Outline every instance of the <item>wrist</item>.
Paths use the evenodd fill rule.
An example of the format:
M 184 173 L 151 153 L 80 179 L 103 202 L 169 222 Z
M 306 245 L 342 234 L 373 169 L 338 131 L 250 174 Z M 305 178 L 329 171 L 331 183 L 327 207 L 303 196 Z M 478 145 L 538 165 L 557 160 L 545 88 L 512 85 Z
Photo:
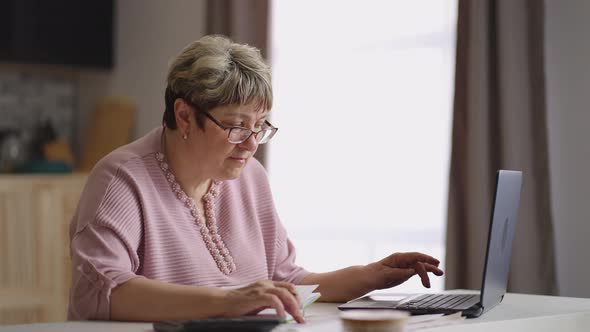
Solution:
M 377 278 L 380 274 L 378 270 L 379 267 L 377 263 L 371 263 L 361 267 L 363 270 L 361 274 L 363 276 L 362 280 L 362 284 L 364 287 L 367 293 L 380 288 L 378 286 Z
M 211 317 L 227 317 L 230 311 L 227 300 L 228 294 L 230 290 L 226 289 L 218 288 L 211 288 L 211 292 L 209 295 L 209 301 L 206 302 L 209 307 L 211 311 Z

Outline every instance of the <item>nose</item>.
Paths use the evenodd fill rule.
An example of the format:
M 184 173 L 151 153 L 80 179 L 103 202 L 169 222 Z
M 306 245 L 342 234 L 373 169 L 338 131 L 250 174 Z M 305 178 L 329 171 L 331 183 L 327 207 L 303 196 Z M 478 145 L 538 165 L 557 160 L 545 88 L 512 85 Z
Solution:
M 248 137 L 248 139 L 237 145 L 241 148 L 250 151 L 256 151 L 256 150 L 258 146 L 258 142 L 255 137 L 255 135 L 254 133 Z

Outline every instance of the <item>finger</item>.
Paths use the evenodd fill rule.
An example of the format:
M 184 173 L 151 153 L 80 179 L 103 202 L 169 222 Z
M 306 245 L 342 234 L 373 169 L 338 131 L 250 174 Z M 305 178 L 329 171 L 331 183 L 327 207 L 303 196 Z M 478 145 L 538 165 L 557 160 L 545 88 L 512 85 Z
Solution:
M 281 301 L 286 311 L 299 323 L 303 323 L 304 321 L 303 317 L 300 310 L 299 304 L 293 294 L 289 292 L 286 288 L 278 287 L 267 290 L 268 292 L 277 296 Z
M 297 300 L 300 305 L 302 302 L 300 297 L 295 286 L 293 284 L 286 282 L 274 282 L 275 287 L 279 287 L 287 289 Z
M 431 264 L 437 266 L 440 264 L 440 261 L 432 256 L 417 252 L 409 252 L 411 253 L 407 253 L 407 257 L 410 261 L 417 262 L 421 262 Z
M 436 266 L 429 264 L 424 264 L 426 271 L 433 273 L 438 276 L 440 276 L 444 275 L 444 271 L 440 269 Z
M 264 306 L 270 307 L 275 309 L 277 313 L 277 314 L 281 319 L 285 319 L 286 318 L 285 309 L 282 302 L 281 301 L 277 296 L 273 294 L 267 293 L 261 297 Z
M 296 293 L 296 287 L 292 284 L 287 282 L 275 281 L 273 283 L 275 287 L 281 287 L 286 289 L 293 293 Z
M 272 307 L 266 306 L 262 306 L 260 307 L 256 307 L 256 309 L 251 310 L 247 312 L 246 311 L 246 316 L 256 315 L 258 314 L 262 311 L 266 309 L 271 308 Z
M 437 266 L 441 263 L 439 260 L 431 256 L 424 254 L 416 252 L 411 252 L 407 253 L 395 253 L 389 256 L 382 260 L 382 262 L 389 266 L 393 267 L 406 268 L 412 267 L 416 262 L 422 262 L 431 264 Z
M 381 262 L 391 267 L 408 268 L 412 267 L 416 262 L 423 261 L 429 257 L 423 257 L 427 255 L 415 252 L 397 252 L 390 255 L 382 260 Z M 434 262 L 433 260 L 433 264 L 436 265 Z
M 422 283 L 426 288 L 430 288 L 430 281 L 425 267 L 423 263 L 419 262 L 418 262 L 414 265 L 414 269 L 419 276 L 420 276 Z

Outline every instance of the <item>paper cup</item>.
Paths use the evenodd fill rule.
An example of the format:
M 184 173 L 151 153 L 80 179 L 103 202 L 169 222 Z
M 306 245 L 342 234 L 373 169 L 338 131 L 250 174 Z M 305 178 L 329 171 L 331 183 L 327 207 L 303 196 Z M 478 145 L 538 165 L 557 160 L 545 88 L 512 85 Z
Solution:
M 340 316 L 345 332 L 403 332 L 410 316 L 408 312 L 396 310 L 348 310 L 341 313 Z

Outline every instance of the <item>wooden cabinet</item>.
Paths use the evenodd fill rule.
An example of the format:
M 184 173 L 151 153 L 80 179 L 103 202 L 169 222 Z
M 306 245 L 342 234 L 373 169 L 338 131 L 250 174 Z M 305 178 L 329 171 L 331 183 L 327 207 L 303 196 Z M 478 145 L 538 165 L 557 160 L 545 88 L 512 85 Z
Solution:
M 87 175 L 0 175 L 0 324 L 9 324 L 56 321 L 66 320 L 70 281 L 71 277 L 69 251 L 69 223 L 75 211 Z

